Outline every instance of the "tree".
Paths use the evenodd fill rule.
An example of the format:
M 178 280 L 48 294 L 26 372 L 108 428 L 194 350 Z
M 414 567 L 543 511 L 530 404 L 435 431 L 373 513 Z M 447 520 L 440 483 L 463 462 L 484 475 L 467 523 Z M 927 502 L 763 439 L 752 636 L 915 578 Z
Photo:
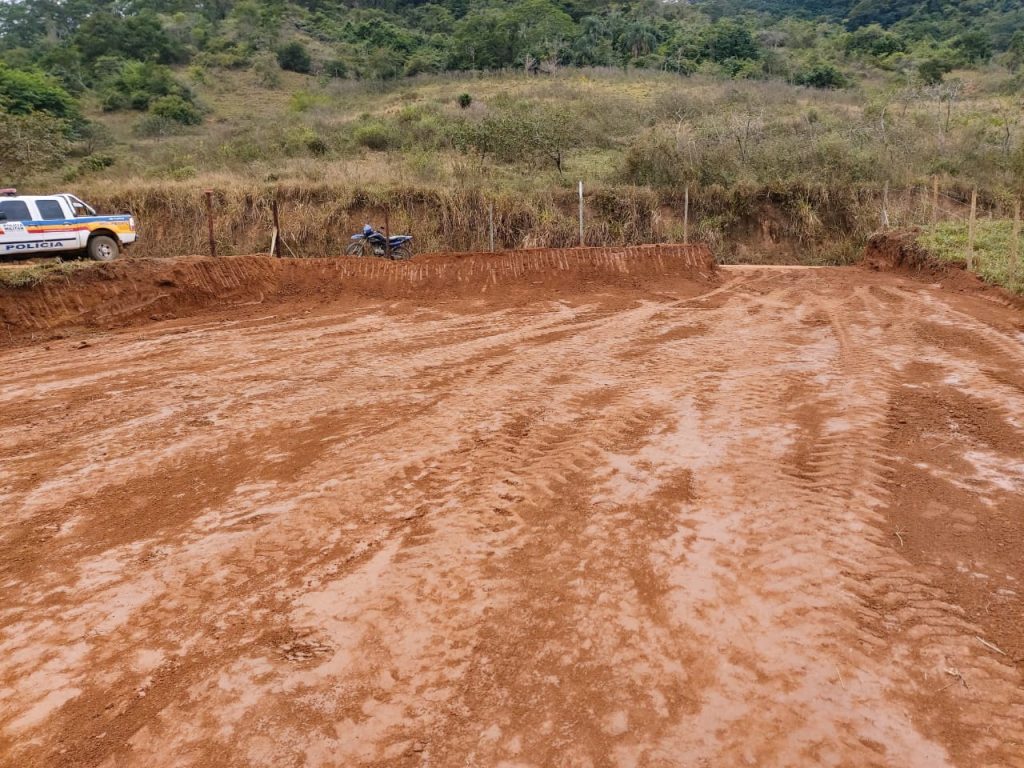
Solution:
M 308 74 L 311 70 L 312 66 L 312 61 L 309 53 L 305 46 L 299 41 L 292 41 L 280 47 L 277 52 L 277 57 L 280 67 L 285 70 L 304 74 Z
M 466 124 L 456 142 L 503 162 L 517 162 L 526 159 L 540 165 L 553 165 L 561 174 L 568 153 L 582 143 L 583 137 L 579 120 L 565 109 L 543 110 L 523 109 L 518 105 L 488 116 L 478 123 Z
M 953 65 L 948 59 L 935 57 L 921 62 L 918 66 L 918 74 L 923 83 L 927 85 L 935 85 L 942 82 L 944 75 L 953 70 Z
M 72 38 L 72 43 L 81 53 L 84 60 L 90 62 L 106 56 L 116 56 L 143 61 L 153 61 L 165 64 L 179 63 L 186 59 L 184 49 L 167 35 L 158 17 L 151 11 L 144 12 L 125 18 L 106 12 L 94 13 L 82 22 Z
M 732 21 L 718 21 L 709 27 L 704 34 L 704 55 L 713 61 L 721 63 L 731 59 L 757 59 L 759 54 L 758 46 L 751 33 L 747 28 Z
M 659 40 L 658 30 L 649 19 L 636 19 L 629 23 L 620 37 L 620 44 L 633 59 L 650 54 L 658 44 Z
M 27 174 L 56 167 L 62 163 L 70 150 L 70 143 L 67 138 L 67 123 L 44 112 L 35 112 L 27 114 L 15 114 L 0 110 L 0 177 L 10 181 L 16 181 Z
M 528 56 L 541 61 L 556 57 L 564 46 L 575 35 L 575 26 L 570 16 L 548 0 L 521 0 L 510 8 L 506 23 L 506 29 L 513 41 L 513 54 L 515 62 L 520 62 Z
M 888 27 L 913 13 L 915 4 L 906 0 L 861 0 L 853 5 L 847 17 L 847 25 L 852 31 L 872 24 L 878 24 L 884 27 Z
M 1024 30 L 1020 30 L 1014 34 L 1010 42 L 1008 51 L 1009 55 L 1008 64 L 1011 70 L 1015 72 L 1024 66 Z
M 960 52 L 967 63 L 980 63 L 988 61 L 992 55 L 992 45 L 990 36 L 981 30 L 972 30 L 962 34 L 953 41 L 953 47 Z
M 886 30 L 877 24 L 872 24 L 856 30 L 845 37 L 844 46 L 847 52 L 856 53 L 873 56 L 884 56 L 906 50 L 906 42 L 901 36 Z
M 26 71 L 11 69 L 0 62 L 0 104 L 6 112 L 16 115 L 25 115 L 35 112 L 44 112 L 58 118 L 73 118 L 77 116 L 77 110 L 74 100 L 55 78 L 38 71 Z

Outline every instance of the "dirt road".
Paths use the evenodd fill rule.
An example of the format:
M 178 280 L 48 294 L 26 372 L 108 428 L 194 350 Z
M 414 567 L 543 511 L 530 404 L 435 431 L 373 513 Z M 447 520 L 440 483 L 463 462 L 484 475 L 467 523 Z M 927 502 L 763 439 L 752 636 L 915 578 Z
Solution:
M 513 304 L 455 300 L 432 304 L 294 305 L 179 321 L 0 352 L 0 764 L 7 766 L 858 766 L 1024 766 L 1024 337 L 1021 312 L 903 278 L 860 270 L 735 268 L 701 297 L 680 299 L 669 292 L 543 296 Z

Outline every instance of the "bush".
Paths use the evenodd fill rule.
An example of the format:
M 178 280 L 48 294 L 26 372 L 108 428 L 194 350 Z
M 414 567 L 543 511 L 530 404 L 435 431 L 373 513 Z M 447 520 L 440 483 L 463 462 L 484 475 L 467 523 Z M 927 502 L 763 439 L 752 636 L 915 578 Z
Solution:
M 323 70 L 324 74 L 332 78 L 345 79 L 348 75 L 348 65 L 343 59 L 333 59 L 324 63 Z
M 133 127 L 133 131 L 135 135 L 143 138 L 152 138 L 175 135 L 182 132 L 182 124 L 172 119 L 151 113 L 148 113 L 139 119 Z
M 115 158 L 109 155 L 97 154 L 83 158 L 79 163 L 68 171 L 64 176 L 65 181 L 74 181 L 86 175 L 104 170 L 115 164 Z
M 797 85 L 822 89 L 839 89 L 847 87 L 849 83 L 848 79 L 841 71 L 831 64 L 820 63 L 798 72 L 792 77 L 792 82 Z
M 299 41 L 292 41 L 279 48 L 277 52 L 277 58 L 279 66 L 285 70 L 303 74 L 307 74 L 311 71 L 312 65 L 312 61 L 309 53 L 305 46 Z
M 405 63 L 404 72 L 405 76 L 413 76 L 419 74 L 426 74 L 443 72 L 445 70 L 447 63 L 445 56 L 441 53 L 432 49 L 421 49 L 412 54 Z
M 358 145 L 374 151 L 384 151 L 395 146 L 397 143 L 395 134 L 389 126 L 379 122 L 371 122 L 357 127 L 352 136 Z
M 150 62 L 126 62 L 115 59 L 105 59 L 104 64 L 104 71 L 108 72 L 101 87 L 102 106 L 105 111 L 116 111 L 126 109 L 144 111 L 148 109 L 153 101 L 161 97 L 176 95 L 186 102 L 191 102 L 191 92 L 174 81 L 170 68 Z
M 457 102 L 460 108 L 467 109 L 472 105 L 473 99 L 471 95 L 467 93 L 461 93 L 457 98 Z
M 643 186 L 674 186 L 682 183 L 687 172 L 685 158 L 679 151 L 675 141 L 668 135 L 651 133 L 634 139 L 630 144 L 625 155 L 622 168 L 622 180 L 632 185 Z
M 303 90 L 292 92 L 289 102 L 289 110 L 296 113 L 302 113 L 307 112 L 313 109 L 327 105 L 328 99 L 325 95 Z
M 935 85 L 942 82 L 944 75 L 951 71 L 953 67 L 952 63 L 947 59 L 941 58 L 933 58 L 921 62 L 918 66 L 918 74 L 921 80 L 927 85 Z
M 319 136 L 310 137 L 306 142 L 306 146 L 310 153 L 315 156 L 322 156 L 327 155 L 330 151 L 330 146 L 326 140 Z
M 178 95 L 172 94 L 155 99 L 150 105 L 149 110 L 151 114 L 176 122 L 182 125 L 199 125 L 203 119 L 202 114 L 198 108 Z
M 276 59 L 272 54 L 266 53 L 262 53 L 255 58 L 253 65 L 253 69 L 257 75 L 261 85 L 268 88 L 276 88 L 280 83 L 280 75 L 281 69 Z
M 35 111 L 44 112 L 58 118 L 74 118 L 77 113 L 74 100 L 55 78 L 40 72 L 11 69 L 0 62 L 0 107 L 7 113 L 18 115 L 25 115 Z

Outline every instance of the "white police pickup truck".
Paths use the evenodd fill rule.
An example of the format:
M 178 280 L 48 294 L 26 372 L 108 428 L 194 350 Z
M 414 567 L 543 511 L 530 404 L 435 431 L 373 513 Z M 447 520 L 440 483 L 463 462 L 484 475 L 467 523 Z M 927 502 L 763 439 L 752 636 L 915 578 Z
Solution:
M 34 256 L 84 253 L 94 260 L 109 261 L 117 258 L 123 248 L 129 246 L 137 240 L 135 219 L 130 215 L 99 216 L 92 207 L 73 195 L 65 193 L 45 196 L 18 196 L 15 190 L 0 190 L 0 257 Z

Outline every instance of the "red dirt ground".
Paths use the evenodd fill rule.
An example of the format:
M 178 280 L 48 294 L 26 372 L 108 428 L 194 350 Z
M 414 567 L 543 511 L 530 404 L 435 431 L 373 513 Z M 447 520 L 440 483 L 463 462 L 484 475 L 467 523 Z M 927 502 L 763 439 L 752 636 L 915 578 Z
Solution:
M 273 278 L 275 301 L 113 331 L 71 331 L 66 293 L 0 354 L 0 765 L 33 766 L 508 766 L 1024 766 L 1024 314 L 990 297 L 954 292 L 903 275 L 858 269 L 728 268 L 718 274 L 658 269 L 537 285 L 519 266 L 516 289 L 383 296 L 313 296 Z M 141 323 L 139 311 L 114 311 L 122 320 Z

